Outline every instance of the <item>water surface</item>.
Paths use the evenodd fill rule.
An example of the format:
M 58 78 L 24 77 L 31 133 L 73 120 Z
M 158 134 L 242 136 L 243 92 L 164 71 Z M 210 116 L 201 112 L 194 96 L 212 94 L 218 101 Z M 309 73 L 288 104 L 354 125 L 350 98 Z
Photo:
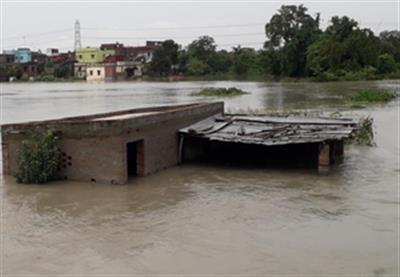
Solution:
M 177 166 L 149 177 L 132 179 L 128 185 L 118 186 L 73 182 L 57 182 L 51 185 L 19 185 L 10 177 L 5 177 L 1 185 L 3 214 L 2 229 L 3 273 L 11 275 L 38 274 L 112 275 L 153 274 L 239 274 L 243 275 L 296 274 L 319 276 L 330 274 L 365 276 L 393 276 L 398 273 L 399 227 L 399 100 L 385 105 L 375 105 L 367 109 L 346 112 L 353 116 L 370 115 L 375 118 L 377 147 L 346 146 L 344 163 L 334 167 L 330 173 L 322 176 L 311 170 L 250 169 L 192 164 Z M 235 86 L 250 91 L 248 95 L 225 99 L 226 109 L 232 111 L 255 109 L 269 110 L 310 109 L 325 111 L 345 109 L 343 96 L 360 88 L 377 87 L 400 89 L 400 81 L 328 83 L 195 82 L 159 83 L 103 83 L 3 84 L 2 109 L 2 123 L 19 122 L 78 115 L 144 106 L 209 101 L 209 98 L 192 97 L 191 93 L 203 87 Z

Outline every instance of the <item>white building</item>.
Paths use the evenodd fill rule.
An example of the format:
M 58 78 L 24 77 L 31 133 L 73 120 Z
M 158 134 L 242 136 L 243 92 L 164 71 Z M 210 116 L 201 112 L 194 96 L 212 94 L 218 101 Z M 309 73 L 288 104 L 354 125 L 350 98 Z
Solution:
M 86 80 L 89 81 L 100 81 L 105 80 L 105 67 L 101 65 L 94 65 L 92 66 L 87 66 L 86 69 Z

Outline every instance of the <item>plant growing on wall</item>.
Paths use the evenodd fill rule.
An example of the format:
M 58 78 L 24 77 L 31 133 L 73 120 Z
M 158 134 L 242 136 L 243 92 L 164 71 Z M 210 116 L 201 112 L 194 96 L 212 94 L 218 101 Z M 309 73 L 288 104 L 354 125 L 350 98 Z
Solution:
M 51 130 L 44 133 L 35 135 L 23 141 L 21 148 L 18 154 L 17 165 L 17 169 L 15 176 L 18 183 L 28 183 L 39 184 L 48 182 L 57 179 L 58 175 L 58 168 L 60 156 L 60 150 L 58 146 L 58 139 Z

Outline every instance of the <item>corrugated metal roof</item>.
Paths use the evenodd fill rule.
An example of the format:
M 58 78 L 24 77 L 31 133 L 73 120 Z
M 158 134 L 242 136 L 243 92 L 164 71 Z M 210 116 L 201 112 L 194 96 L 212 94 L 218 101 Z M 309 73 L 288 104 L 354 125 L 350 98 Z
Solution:
M 280 117 L 258 116 L 221 116 L 217 117 L 211 117 L 196 123 L 180 130 L 181 134 L 206 138 L 210 140 L 250 144 L 277 145 L 309 143 L 314 143 L 332 140 L 342 140 L 351 137 L 357 127 L 357 123 L 350 119 L 313 118 L 305 117 Z

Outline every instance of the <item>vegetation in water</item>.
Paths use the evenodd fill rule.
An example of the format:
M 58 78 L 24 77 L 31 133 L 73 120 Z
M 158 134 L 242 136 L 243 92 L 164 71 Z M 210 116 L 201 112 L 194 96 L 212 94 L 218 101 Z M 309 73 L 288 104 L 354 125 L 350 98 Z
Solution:
M 366 89 L 364 90 L 358 91 L 355 95 L 349 96 L 347 100 L 351 102 L 360 103 L 364 102 L 365 103 L 384 102 L 388 102 L 399 96 L 394 92 L 383 90 Z
M 374 138 L 373 118 L 372 118 L 368 116 L 360 119 L 358 124 L 358 128 L 354 136 L 354 142 L 359 145 L 373 146 L 375 145 Z
M 58 138 L 50 131 L 44 133 L 35 135 L 22 142 L 21 148 L 18 154 L 17 169 L 15 176 L 18 183 L 35 184 L 47 183 L 47 182 L 58 179 L 58 170 L 60 155 L 60 151 L 58 145 Z
M 238 96 L 240 95 L 247 94 L 247 92 L 237 88 L 232 87 L 230 88 L 207 88 L 201 90 L 201 91 L 191 94 L 194 96 L 208 96 L 227 97 Z

